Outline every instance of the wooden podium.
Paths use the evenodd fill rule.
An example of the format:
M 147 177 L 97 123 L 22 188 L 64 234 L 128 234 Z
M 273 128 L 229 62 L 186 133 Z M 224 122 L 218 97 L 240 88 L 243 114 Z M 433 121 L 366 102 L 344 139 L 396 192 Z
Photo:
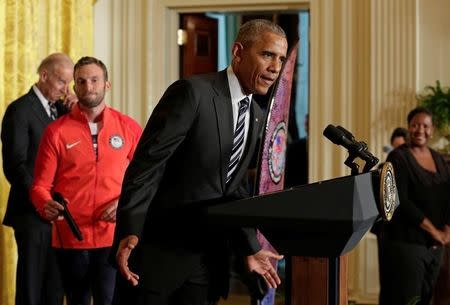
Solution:
M 300 256 L 293 258 L 293 274 L 290 291 L 290 304 L 338 305 L 346 305 L 347 296 L 346 275 L 340 272 L 342 265 L 342 256 L 352 250 L 371 227 L 379 215 L 378 207 L 380 178 L 377 170 L 367 173 L 334 179 L 297 187 L 282 191 L 241 200 L 218 204 L 207 208 L 208 218 L 212 223 L 230 227 L 257 227 L 280 253 L 290 256 Z M 325 260 L 314 260 L 313 265 L 307 257 L 321 257 Z

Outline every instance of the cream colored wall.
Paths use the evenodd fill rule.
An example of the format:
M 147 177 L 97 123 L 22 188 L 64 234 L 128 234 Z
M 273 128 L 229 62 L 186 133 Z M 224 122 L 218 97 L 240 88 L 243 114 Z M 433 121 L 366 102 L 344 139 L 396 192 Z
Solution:
M 108 68 L 112 87 L 107 96 L 107 101 L 109 105 L 122 111 L 144 124 L 154 106 L 148 103 L 149 99 L 148 93 L 151 89 L 151 84 L 148 80 L 147 66 L 153 52 L 148 48 L 149 34 L 147 0 L 124 1 L 120 0 L 98 0 L 94 7 L 94 54 L 104 62 Z
M 315 181 L 350 174 L 343 164 L 347 154 L 344 149 L 338 147 L 323 139 L 321 134 L 324 127 L 329 123 L 343 126 L 352 131 L 356 138 L 366 141 L 371 151 L 383 160 L 382 146 L 388 142 L 392 129 L 403 123 L 405 114 L 414 104 L 416 54 L 414 49 L 415 43 L 415 2 L 407 0 L 355 0 L 327 1 L 311 1 L 311 110 L 310 116 L 311 132 L 311 179 Z M 376 238 L 372 235 L 368 234 L 350 255 L 348 264 L 349 278 L 348 282 L 349 299 L 362 303 L 376 303 L 379 289 L 378 278 Z
M 393 128 L 404 125 L 407 112 L 415 105 L 415 92 L 439 78 L 445 84 L 450 84 L 450 20 L 450 0 L 311 0 L 302 2 L 291 0 L 278 1 L 274 0 L 143 0 L 126 1 L 118 0 L 98 0 L 95 9 L 95 54 L 104 60 L 110 70 L 113 87 L 111 94 L 112 105 L 129 114 L 144 124 L 166 87 L 178 77 L 178 47 L 176 43 L 176 32 L 179 12 L 273 10 L 309 8 L 311 13 L 310 154 L 310 181 L 319 181 L 349 174 L 343 163 L 347 155 L 343 149 L 332 144 L 322 136 L 323 129 L 329 124 L 341 125 L 352 131 L 357 139 L 366 141 L 371 151 L 382 160 L 386 157 L 382 151 L 383 145 L 387 144 Z M 349 298 L 361 302 L 376 303 L 378 290 L 376 251 L 376 242 L 373 235 L 368 234 L 349 257 Z
M 368 140 L 369 147 L 373 148 L 368 137 L 370 114 L 367 101 L 370 95 L 370 52 L 369 1 L 318 0 L 311 2 L 311 85 L 310 108 L 310 154 L 311 158 L 310 167 L 310 182 L 319 181 L 349 174 L 349 171 L 343 164 L 347 154 L 345 150 L 333 144 L 322 136 L 322 132 L 328 124 L 341 125 L 354 133 L 355 137 Z
M 446 0 L 418 0 L 418 17 L 417 21 L 418 25 L 417 52 L 418 52 L 417 73 L 417 81 L 418 89 L 422 89 L 426 85 L 434 84 L 436 80 L 441 80 L 442 85 L 450 86 L 450 16 L 450 1 Z

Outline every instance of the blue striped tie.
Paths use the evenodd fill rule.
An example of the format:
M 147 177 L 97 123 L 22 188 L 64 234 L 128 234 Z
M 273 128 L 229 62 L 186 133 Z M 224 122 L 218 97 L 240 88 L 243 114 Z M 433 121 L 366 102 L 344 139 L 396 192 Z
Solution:
M 58 115 L 57 109 L 55 104 L 50 102 L 48 102 L 49 107 L 50 111 L 50 117 L 52 120 L 56 120 Z
M 227 175 L 226 182 L 228 184 L 232 177 L 234 172 L 239 164 L 240 157 L 244 148 L 243 142 L 244 144 L 245 126 L 245 115 L 248 109 L 249 105 L 249 101 L 248 97 L 247 97 L 240 101 L 239 105 L 239 109 L 236 127 L 234 134 L 233 146 Z

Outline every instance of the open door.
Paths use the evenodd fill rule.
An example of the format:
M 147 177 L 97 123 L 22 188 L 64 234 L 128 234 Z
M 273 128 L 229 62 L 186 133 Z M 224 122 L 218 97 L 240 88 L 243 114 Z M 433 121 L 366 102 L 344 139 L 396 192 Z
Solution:
M 218 24 L 216 19 L 207 17 L 202 14 L 182 14 L 181 19 L 182 29 L 186 31 L 187 38 L 181 49 L 181 69 L 180 74 L 183 79 L 192 75 L 217 71 L 218 59 L 218 53 L 217 49 L 218 45 Z

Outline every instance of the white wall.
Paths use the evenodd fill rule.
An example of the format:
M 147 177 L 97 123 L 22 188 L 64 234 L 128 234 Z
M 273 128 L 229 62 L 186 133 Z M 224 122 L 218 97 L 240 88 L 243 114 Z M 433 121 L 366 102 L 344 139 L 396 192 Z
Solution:
M 418 0 L 418 15 L 417 22 L 418 26 L 417 37 L 418 70 L 417 77 L 417 89 L 422 90 L 427 85 L 434 85 L 436 80 L 440 80 L 442 85 L 446 86 L 450 86 L 450 1 L 446 0 Z

